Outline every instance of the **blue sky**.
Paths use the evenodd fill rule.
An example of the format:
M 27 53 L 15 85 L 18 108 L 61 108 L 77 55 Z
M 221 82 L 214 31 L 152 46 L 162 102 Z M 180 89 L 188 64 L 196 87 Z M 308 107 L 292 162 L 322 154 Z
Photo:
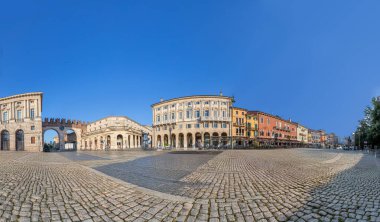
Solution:
M 217 94 L 222 90 L 225 95 L 233 95 L 236 99 L 236 106 L 277 114 L 316 129 L 322 128 L 340 135 L 351 134 L 362 115 L 363 108 L 369 104 L 371 97 L 380 94 L 380 1 L 343 0 L 339 1 L 273 1 L 269 0 L 228 1 L 82 1 L 0 1 L 0 97 L 32 91 L 44 91 L 43 117 L 61 117 L 92 121 L 110 115 L 126 115 L 144 124 L 151 124 L 151 104 L 163 99 L 181 96 L 199 94 Z

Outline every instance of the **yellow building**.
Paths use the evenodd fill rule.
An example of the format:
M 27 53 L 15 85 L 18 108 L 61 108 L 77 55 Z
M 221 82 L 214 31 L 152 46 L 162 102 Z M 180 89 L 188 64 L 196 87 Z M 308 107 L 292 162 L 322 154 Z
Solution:
M 247 126 L 247 133 L 248 145 L 251 146 L 254 144 L 254 140 L 255 141 L 258 134 L 258 120 L 257 115 L 248 112 L 246 116 Z
M 232 113 L 231 118 L 232 116 L 232 135 L 234 143 L 234 145 L 239 146 L 243 146 L 247 145 L 247 110 L 242 108 L 234 107 L 233 106 L 231 114 Z

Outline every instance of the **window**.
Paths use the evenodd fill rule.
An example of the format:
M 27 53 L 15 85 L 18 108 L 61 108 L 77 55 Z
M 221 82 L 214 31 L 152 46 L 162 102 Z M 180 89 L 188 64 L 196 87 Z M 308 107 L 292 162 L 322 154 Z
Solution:
M 192 106 L 190 105 L 193 103 L 189 102 L 187 104 L 188 106 Z
M 218 117 L 218 111 L 214 111 L 214 117 Z
M 268 126 L 270 123 L 270 119 L 268 117 L 267 122 Z
M 162 108 L 157 108 L 156 111 L 160 111 L 161 109 Z
M 181 112 L 179 112 L 179 119 L 182 119 L 183 117 L 183 113 Z
M 240 129 L 236 128 L 236 134 L 239 134 L 239 130 Z
M 205 110 L 204 112 L 204 116 L 207 117 L 209 117 L 209 110 Z
M 197 101 L 196 104 L 199 105 L 200 103 L 201 102 Z
M 209 101 L 205 101 L 204 104 L 207 105 L 209 104 Z
M 160 115 L 157 115 L 156 120 L 158 122 L 160 122 Z
M 222 128 L 227 128 L 227 124 L 226 123 L 222 123 Z
M 164 106 L 165 111 L 168 107 L 167 104 L 166 106 Z
M 33 119 L 34 119 L 35 115 L 35 113 L 34 108 L 31 108 L 30 111 L 30 118 Z
M 213 126 L 213 128 L 218 128 L 218 123 L 214 123 Z
M 200 124 L 195 124 L 195 128 L 200 128 Z
M 263 123 L 264 121 L 262 116 L 260 119 L 260 123 Z
M 176 104 L 172 104 L 171 107 L 174 108 L 175 108 Z
M 21 110 L 17 110 L 16 115 L 17 120 L 21 120 L 22 118 L 22 114 Z
M 191 118 L 191 112 L 192 111 L 188 110 L 186 112 L 186 118 Z
M 197 110 L 195 112 L 195 117 L 198 118 L 200 117 L 200 112 L 201 111 Z
M 35 144 L 35 137 L 31 137 L 31 144 Z
M 3 115 L 3 121 L 8 121 L 8 112 L 4 112 Z
M 186 127 L 187 128 L 191 128 L 191 124 L 187 124 Z
M 209 123 L 204 123 L 204 128 L 209 128 Z
M 31 130 L 35 130 L 35 126 L 33 126 L 35 125 L 31 126 Z
M 175 118 L 175 113 L 171 113 L 171 119 L 174 120 Z
M 234 112 L 237 114 L 235 115 L 238 115 L 238 111 Z
M 167 121 L 168 119 L 168 118 L 167 114 L 164 114 L 164 121 Z
M 182 129 L 182 124 L 179 124 L 179 129 Z

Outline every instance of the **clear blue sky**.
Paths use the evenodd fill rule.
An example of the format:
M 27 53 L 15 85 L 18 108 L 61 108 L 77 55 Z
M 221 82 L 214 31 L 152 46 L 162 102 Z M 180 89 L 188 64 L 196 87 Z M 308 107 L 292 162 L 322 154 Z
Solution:
M 339 1 L 280 1 L 263 0 L 233 1 L 227 0 L 203 1 L 64 1 L 0 1 L 0 97 L 32 91 L 44 91 L 43 117 L 63 117 L 91 121 L 110 115 L 126 115 L 144 124 L 151 124 L 151 104 L 162 98 L 166 99 L 180 96 L 198 94 L 217 94 L 221 89 L 225 95 L 234 95 L 237 101 L 236 106 L 265 111 L 298 121 L 311 128 L 320 128 L 343 135 L 350 134 L 355 128 L 364 108 L 373 96 L 380 94 L 380 1 L 343 0 Z

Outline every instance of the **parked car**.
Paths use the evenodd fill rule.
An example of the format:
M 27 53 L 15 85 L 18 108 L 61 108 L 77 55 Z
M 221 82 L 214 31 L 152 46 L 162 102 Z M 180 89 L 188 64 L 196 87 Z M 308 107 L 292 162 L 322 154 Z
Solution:
M 335 149 L 342 150 L 344 148 L 340 145 Z

